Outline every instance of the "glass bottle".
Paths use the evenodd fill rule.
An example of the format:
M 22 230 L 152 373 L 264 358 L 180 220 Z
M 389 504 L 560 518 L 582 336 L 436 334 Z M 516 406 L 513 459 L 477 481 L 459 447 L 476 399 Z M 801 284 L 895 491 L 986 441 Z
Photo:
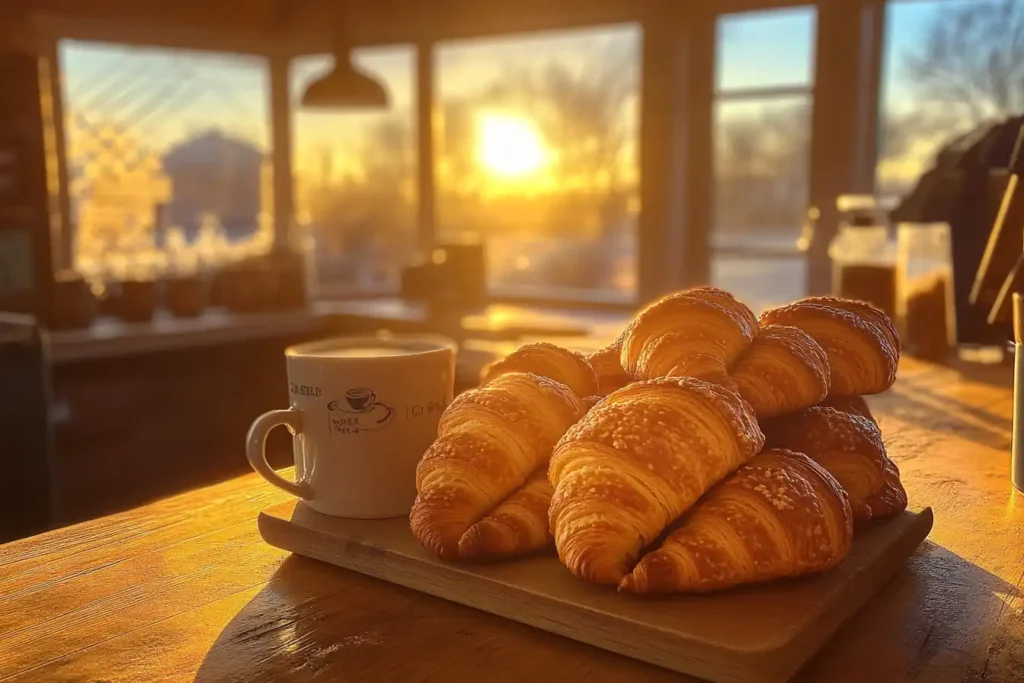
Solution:
M 829 256 L 832 263 L 832 293 L 836 296 L 863 301 L 873 304 L 892 318 L 896 313 L 896 258 L 887 225 L 879 218 L 877 205 L 873 197 L 868 195 L 842 195 L 837 200 L 840 222 L 835 236 L 829 246 Z
M 904 349 L 910 355 L 931 360 L 941 360 L 956 346 L 956 330 L 950 226 L 946 223 L 902 223 L 897 226 L 898 277 L 898 322 Z

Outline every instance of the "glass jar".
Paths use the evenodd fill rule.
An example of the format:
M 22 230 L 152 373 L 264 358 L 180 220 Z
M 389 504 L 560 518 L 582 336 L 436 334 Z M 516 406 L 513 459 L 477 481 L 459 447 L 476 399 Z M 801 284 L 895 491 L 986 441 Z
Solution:
M 956 345 L 956 330 L 950 226 L 946 223 L 900 223 L 897 229 L 898 277 L 898 322 L 904 349 L 910 355 L 931 360 L 940 360 L 947 356 Z
M 829 246 L 829 254 L 832 265 L 832 293 L 836 296 L 867 302 L 876 306 L 889 316 L 894 317 L 896 310 L 896 257 L 887 226 L 878 216 L 878 209 L 873 197 L 865 195 L 843 195 L 838 198 L 837 205 L 840 215 L 840 223 L 835 236 Z

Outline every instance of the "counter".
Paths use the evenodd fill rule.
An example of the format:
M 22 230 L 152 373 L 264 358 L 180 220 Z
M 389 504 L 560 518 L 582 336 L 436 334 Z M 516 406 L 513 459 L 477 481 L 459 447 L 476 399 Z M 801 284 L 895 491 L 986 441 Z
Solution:
M 0 679 L 6 681 L 83 680 L 130 681 L 153 680 L 242 681 L 329 680 L 375 681 L 474 680 L 500 681 L 679 681 L 674 674 L 470 609 L 311 560 L 290 556 L 261 542 L 255 526 L 259 510 L 284 500 L 284 494 L 249 475 L 139 508 L 0 547 Z M 907 488 L 912 508 L 933 507 L 935 528 L 904 569 L 850 621 L 796 679 L 815 683 L 1019 681 L 1024 670 L 1024 602 L 1020 590 L 1024 574 L 1024 499 L 1009 483 L 1011 389 L 1007 367 L 948 369 L 906 361 L 894 389 L 870 400 Z

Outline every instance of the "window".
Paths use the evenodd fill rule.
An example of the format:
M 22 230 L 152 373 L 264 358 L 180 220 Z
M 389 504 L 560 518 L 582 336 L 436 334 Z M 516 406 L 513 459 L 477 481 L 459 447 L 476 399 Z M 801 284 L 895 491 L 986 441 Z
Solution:
M 940 147 L 982 123 L 1024 113 L 1024 9 L 1024 0 L 934 0 L 890 2 L 887 6 L 881 101 L 880 150 L 876 172 L 876 186 L 881 195 L 893 196 L 907 193 L 922 173 L 930 168 Z
M 718 20 L 716 86 L 714 120 L 714 218 L 710 240 L 712 251 L 712 282 L 729 290 L 753 306 L 761 308 L 799 298 L 805 291 L 805 260 L 796 247 L 808 201 L 810 111 L 813 94 L 813 48 L 816 14 L 812 7 L 724 16 Z
M 64 40 L 59 47 L 63 78 L 73 266 L 87 278 L 130 277 L 165 264 L 169 245 L 215 261 L 265 251 L 272 244 L 272 180 L 269 150 L 268 77 L 264 58 L 147 48 Z
M 307 84 L 329 71 L 334 59 L 328 56 L 309 56 L 293 60 L 291 70 L 293 121 L 292 173 L 297 224 L 308 226 L 315 241 L 320 283 L 332 290 L 356 290 L 362 292 L 398 291 L 402 267 L 412 260 L 417 250 L 416 144 L 415 125 L 415 49 L 411 46 L 357 49 L 352 55 L 356 66 L 378 79 L 389 90 L 390 108 L 378 111 L 333 111 L 302 108 L 299 103 Z
M 437 47 L 436 175 L 438 240 L 480 239 L 487 252 L 489 287 L 493 293 L 568 299 L 632 300 L 636 293 L 638 188 L 637 141 L 641 30 L 636 26 L 628 25 L 487 40 L 444 43 Z

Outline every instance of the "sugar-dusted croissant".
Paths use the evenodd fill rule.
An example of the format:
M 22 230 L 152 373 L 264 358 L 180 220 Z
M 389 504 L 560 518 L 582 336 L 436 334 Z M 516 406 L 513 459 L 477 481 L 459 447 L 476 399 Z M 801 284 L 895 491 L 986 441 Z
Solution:
M 561 561 L 576 577 L 595 583 L 616 585 L 631 569 L 639 552 L 720 479 L 754 456 L 763 446 L 763 437 L 749 404 L 734 393 L 712 383 L 685 377 L 656 379 L 634 383 L 609 395 L 568 431 L 556 447 L 547 472 L 555 490 L 548 515 Z
M 826 296 L 817 296 L 815 297 L 806 297 L 803 302 L 832 306 L 846 310 L 877 326 L 887 339 L 891 345 L 897 349 L 902 348 L 898 332 L 891 320 L 883 311 L 868 303 L 856 300 Z
M 863 417 L 876 424 L 877 422 L 870 409 L 865 399 L 861 396 L 852 396 L 848 397 L 829 397 L 820 403 L 821 406 L 834 408 L 840 411 Z
M 758 418 L 762 419 L 793 412 L 820 403 L 828 393 L 830 368 L 825 352 L 811 336 L 798 328 L 780 325 L 767 325 L 761 328 L 748 350 L 737 361 L 731 373 L 740 393 L 752 406 Z
M 794 414 L 762 422 L 768 446 L 795 450 L 806 454 L 820 464 L 832 474 L 848 494 L 855 521 L 860 522 L 892 516 L 904 510 L 907 505 L 907 495 L 900 480 L 898 468 L 888 457 L 877 425 L 866 418 L 827 407 L 811 407 Z
M 720 383 L 734 389 L 727 371 L 750 344 L 757 331 L 757 319 L 746 306 L 724 291 L 711 287 L 700 287 L 668 296 L 653 304 L 640 313 L 623 334 L 620 362 L 626 373 L 638 380 L 669 376 L 689 376 Z
M 852 535 L 852 516 L 846 494 L 832 476 L 804 454 L 783 450 L 769 450 L 761 453 L 713 488 L 680 520 L 680 524 L 663 542 L 660 547 L 644 556 L 632 572 L 621 581 L 619 590 L 636 593 L 707 592 L 748 583 L 760 582 L 825 570 L 837 565 L 849 552 Z
M 900 351 L 896 334 L 885 315 L 867 304 L 825 297 L 802 300 L 790 305 L 766 311 L 759 320 L 762 326 L 777 324 L 794 326 L 808 333 L 827 352 L 830 368 L 830 396 L 848 396 L 878 393 L 890 387 L 895 379 Z
M 502 375 L 512 372 L 524 372 L 550 378 L 565 385 L 580 397 L 598 394 L 598 378 L 593 369 L 583 355 L 546 342 L 526 344 L 505 358 L 489 365 L 483 372 L 482 383 L 485 384 Z
M 482 519 L 467 530 L 459 542 L 459 557 L 465 560 L 496 560 L 534 553 L 553 545 L 547 515 L 553 491 L 547 477 L 547 467 L 543 467 L 530 476 L 526 483 L 513 492 Z
M 468 529 L 520 486 L 547 461 L 556 442 L 583 413 L 579 398 L 565 386 L 548 378 L 526 373 L 510 373 L 496 378 L 483 387 L 459 394 L 446 409 L 440 420 L 437 439 L 420 460 L 416 473 L 417 496 L 410 514 L 412 532 L 427 549 L 445 559 L 456 559 L 460 538 Z
M 617 342 L 587 356 L 588 361 L 596 373 L 598 381 L 598 396 L 606 396 L 616 390 L 630 383 L 632 379 L 623 368 L 620 361 L 621 351 L 621 343 Z

